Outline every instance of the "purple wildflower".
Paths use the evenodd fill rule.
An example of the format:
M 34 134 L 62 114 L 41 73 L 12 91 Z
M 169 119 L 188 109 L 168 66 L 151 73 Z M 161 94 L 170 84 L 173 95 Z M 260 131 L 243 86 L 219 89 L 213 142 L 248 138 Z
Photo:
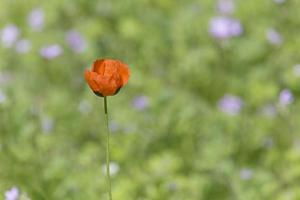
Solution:
M 11 80 L 12 78 L 10 73 L 4 71 L 0 71 L 0 85 L 4 85 L 8 84 Z
M 243 30 L 243 28 L 241 24 L 238 20 L 232 18 L 226 17 L 215 17 L 210 20 L 210 24 L 209 31 L 212 36 L 218 39 L 225 39 L 238 36 L 242 34 Z
M 285 89 L 281 91 L 279 97 L 279 104 L 282 106 L 286 106 L 290 104 L 294 101 L 294 97 L 292 93 L 289 89 Z
M 251 179 L 253 175 L 253 171 L 251 169 L 247 168 L 243 168 L 242 170 L 241 168 L 240 174 L 240 178 L 243 180 L 247 180 Z
M 283 39 L 280 33 L 275 30 L 276 29 L 271 28 L 267 30 L 266 35 L 267 39 L 271 44 L 279 46 L 280 45 L 283 43 Z
M 91 104 L 86 100 L 82 100 L 79 104 L 78 108 L 80 112 L 84 114 L 89 114 L 87 113 L 91 112 L 92 108 Z
M 14 186 L 15 187 L 12 187 L 9 191 L 8 189 L 5 193 L 5 200 L 18 200 L 20 195 L 19 189 L 18 188 Z
M 119 126 L 117 122 L 115 121 L 109 121 L 109 128 L 111 132 L 116 132 L 119 128 Z
M 276 108 L 275 106 L 271 104 L 266 104 L 268 105 L 264 105 L 261 110 L 262 114 L 267 117 L 271 118 L 275 116 L 277 112 Z
M 44 117 L 46 118 L 42 119 L 41 123 L 41 127 L 44 133 L 50 133 L 53 129 L 54 124 L 54 120 L 53 119 L 49 117 Z
M 274 139 L 271 137 L 265 137 L 263 140 L 263 146 L 267 149 L 271 149 L 274 145 Z
M 66 33 L 66 41 L 72 50 L 77 53 L 83 53 L 86 48 L 86 42 L 82 35 L 78 32 L 73 30 Z
M 28 17 L 28 22 L 31 27 L 34 31 L 38 31 L 42 30 L 42 29 L 44 25 L 44 13 L 42 9 L 38 8 L 34 9 L 30 12 L 30 13 Z
M 243 102 L 241 98 L 231 95 L 225 95 L 218 103 L 219 109 L 224 112 L 228 114 L 234 116 L 232 115 L 237 115 L 240 111 L 243 105 Z
M 31 42 L 29 40 L 23 39 L 21 40 L 16 43 L 16 47 L 14 48 L 16 48 L 16 52 L 20 53 L 21 54 L 27 53 L 27 52 L 31 50 Z
M 285 0 L 274 0 L 274 2 L 278 4 L 282 4 L 285 3 Z
M 217 8 L 220 13 L 225 14 L 232 14 L 234 12 L 235 6 L 234 1 L 232 0 L 218 0 L 217 4 Z
M 169 191 L 176 191 L 178 188 L 178 184 L 175 182 L 169 182 L 166 186 Z
M 133 106 L 138 110 L 142 110 L 146 109 L 149 105 L 150 101 L 149 103 L 149 98 L 146 96 L 137 96 L 139 97 L 135 97 L 133 101 Z
M 8 48 L 12 47 L 17 40 L 20 34 L 20 32 L 17 26 L 13 24 L 10 24 L 5 27 L 4 28 L 1 33 L 1 41 L 3 45 L 3 46 Z
M 53 45 L 46 46 L 40 49 L 40 55 L 45 58 L 48 59 L 52 59 L 59 56 L 60 55 L 61 55 L 63 50 L 62 50 L 61 46 L 57 44 L 53 44 Z

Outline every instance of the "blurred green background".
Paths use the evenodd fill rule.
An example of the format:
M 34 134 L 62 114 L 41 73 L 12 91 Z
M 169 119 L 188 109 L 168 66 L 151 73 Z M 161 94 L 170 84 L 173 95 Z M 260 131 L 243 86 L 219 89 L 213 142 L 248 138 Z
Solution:
M 102 98 L 95 97 L 83 78 L 84 69 L 89 68 L 96 58 L 110 58 L 119 59 L 130 65 L 131 75 L 129 82 L 117 96 L 108 97 L 111 135 L 112 183 L 114 200 L 289 200 L 300 199 L 300 102 L 296 100 L 300 93 L 300 36 L 300 0 L 130 0 L 109 1 L 99 0 L 60 0 L 42 1 L 0 0 L 0 199 L 11 200 L 59 200 L 107 199 L 105 172 L 105 150 L 106 140 Z

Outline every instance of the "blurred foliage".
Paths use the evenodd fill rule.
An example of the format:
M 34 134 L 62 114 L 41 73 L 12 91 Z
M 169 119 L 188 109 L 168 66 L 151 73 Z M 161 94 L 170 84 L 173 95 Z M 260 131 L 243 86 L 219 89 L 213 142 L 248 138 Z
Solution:
M 300 0 L 287 0 L 280 5 L 271 0 L 236 0 L 234 16 L 242 22 L 243 32 L 240 36 L 224 40 L 214 39 L 209 32 L 209 22 L 212 17 L 220 15 L 216 9 L 216 2 L 209 0 L 128 0 L 117 1 L 89 0 L 41 1 L 1 0 L 0 5 L 0 30 L 9 24 L 15 24 L 20 30 L 20 37 L 31 41 L 31 50 L 23 54 L 17 53 L 14 47 L 8 48 L 0 45 L 0 80 L 0 89 L 7 99 L 0 104 L 0 194 L 15 185 L 31 199 L 73 199 L 107 199 L 105 174 L 102 169 L 105 162 L 105 131 L 102 99 L 94 96 L 83 79 L 83 72 L 96 58 L 105 57 L 121 59 L 131 67 L 131 78 L 128 85 L 116 96 L 108 98 L 110 118 L 116 127 L 112 131 L 111 159 L 119 165 L 119 170 L 113 177 L 113 195 L 115 200 L 190 200 L 207 199 L 211 200 L 300 199 L 299 181 L 300 175 L 300 102 L 296 100 L 300 93 L 300 78 L 294 74 L 294 67 L 299 61 L 299 51 Z M 232 116 L 219 110 L 218 103 L 225 94 L 232 94 L 240 97 L 244 103 L 238 115 Z M 73 52 L 64 39 L 68 30 L 76 30 L 86 39 L 87 49 L 80 54 Z M 34 7 L 45 12 L 43 30 L 34 32 L 28 24 L 27 17 Z M 41 47 L 55 43 L 61 45 L 63 54 L 53 59 L 45 59 L 40 54 Z M 278 95 L 286 87 L 294 94 L 294 102 L 286 107 L 279 106 Z M 283 40 L 282 45 L 273 45 L 266 39 L 266 32 L 271 26 L 281 33 Z M 134 98 L 142 95 L 149 99 L 148 107 L 139 111 L 133 104 Z M 265 115 L 262 110 L 265 105 L 274 105 L 276 112 L 271 116 Z

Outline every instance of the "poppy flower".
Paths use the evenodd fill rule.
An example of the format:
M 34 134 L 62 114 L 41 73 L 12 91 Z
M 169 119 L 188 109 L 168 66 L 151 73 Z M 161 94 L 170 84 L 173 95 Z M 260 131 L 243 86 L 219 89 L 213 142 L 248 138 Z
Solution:
M 86 70 L 84 75 L 87 82 L 90 87 L 95 94 L 102 97 L 108 96 L 112 96 L 118 93 L 121 88 L 128 82 L 130 72 L 128 66 L 120 61 L 119 60 L 105 59 L 99 59 L 94 62 L 91 71 L 90 70 Z

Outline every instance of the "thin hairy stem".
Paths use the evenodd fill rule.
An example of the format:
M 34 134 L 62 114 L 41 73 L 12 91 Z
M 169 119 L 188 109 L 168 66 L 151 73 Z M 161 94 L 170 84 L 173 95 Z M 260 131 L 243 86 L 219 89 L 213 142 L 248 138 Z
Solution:
M 112 200 L 111 184 L 110 169 L 110 133 L 108 119 L 108 115 L 107 102 L 107 98 L 105 95 L 104 100 L 104 109 L 106 122 L 107 134 L 107 138 L 106 155 L 106 167 L 107 179 L 108 185 L 109 199 Z

